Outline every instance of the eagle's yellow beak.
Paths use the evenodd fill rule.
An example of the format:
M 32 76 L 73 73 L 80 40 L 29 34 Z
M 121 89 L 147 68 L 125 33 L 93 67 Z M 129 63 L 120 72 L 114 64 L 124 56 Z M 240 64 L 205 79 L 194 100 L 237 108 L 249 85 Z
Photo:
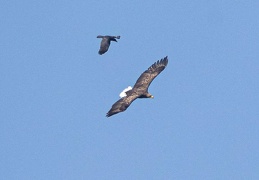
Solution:
M 150 98 L 152 98 L 153 100 L 154 96 L 152 94 Z

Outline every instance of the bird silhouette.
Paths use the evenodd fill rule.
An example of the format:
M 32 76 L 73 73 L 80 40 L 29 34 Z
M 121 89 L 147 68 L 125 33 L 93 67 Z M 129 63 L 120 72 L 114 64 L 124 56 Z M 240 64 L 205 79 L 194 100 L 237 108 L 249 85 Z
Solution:
M 118 42 L 117 41 L 116 39 L 120 39 L 120 36 L 113 36 L 105 35 L 107 36 L 98 35 L 97 38 L 102 38 L 101 45 L 100 43 L 100 48 L 98 53 L 101 55 L 107 52 L 109 48 L 110 44 L 111 40 L 112 41 Z

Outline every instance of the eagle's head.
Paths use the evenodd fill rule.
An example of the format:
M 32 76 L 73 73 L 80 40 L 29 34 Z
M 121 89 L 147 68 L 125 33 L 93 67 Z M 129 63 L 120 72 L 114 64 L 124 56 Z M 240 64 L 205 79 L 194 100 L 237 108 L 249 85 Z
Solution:
M 152 98 L 153 100 L 154 96 L 148 93 L 146 95 L 147 98 Z

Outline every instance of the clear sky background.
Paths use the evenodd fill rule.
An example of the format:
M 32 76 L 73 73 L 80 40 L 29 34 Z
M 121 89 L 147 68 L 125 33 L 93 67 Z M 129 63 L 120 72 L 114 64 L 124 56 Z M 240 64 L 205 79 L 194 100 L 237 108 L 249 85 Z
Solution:
M 211 1 L 203 0 L 195 1 L 189 0 L 141 1 L 137 0 L 127 1 L 120 0 L 100 1 L 68 1 L 64 0 L 50 1 L 33 1 L 13 0 L 0 2 L 0 153 L 0 180 L 26 179 L 40 180 L 51 179 L 73 180 L 98 179 L 259 179 L 259 1 L 251 0 L 217 0 Z M 149 92 L 154 95 L 155 99 L 143 99 L 134 101 L 126 111 L 108 118 L 104 117 L 113 104 L 119 99 L 119 93 L 129 85 L 133 86 L 140 74 L 156 61 L 167 55 L 169 59 L 168 67 L 150 84 Z M 117 43 L 113 42 L 108 52 L 100 57 L 98 53 L 100 40 L 95 37 L 99 35 L 120 35 L 121 39 Z

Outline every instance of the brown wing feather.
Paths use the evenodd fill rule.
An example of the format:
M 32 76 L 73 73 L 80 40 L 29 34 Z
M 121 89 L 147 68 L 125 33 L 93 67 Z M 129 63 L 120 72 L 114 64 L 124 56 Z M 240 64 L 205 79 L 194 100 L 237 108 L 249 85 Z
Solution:
M 167 55 L 166 57 L 162 59 L 159 62 L 159 60 L 152 65 L 144 72 L 141 75 L 136 82 L 133 88 L 134 89 L 141 89 L 141 91 L 147 91 L 149 86 L 154 79 L 159 74 L 164 70 L 168 63 L 168 60 Z
M 109 117 L 120 112 L 122 112 L 126 110 L 130 105 L 138 96 L 137 94 L 133 93 L 129 94 L 131 95 L 127 95 L 127 96 L 120 99 L 115 103 L 112 106 L 112 107 L 106 115 L 108 117 Z

